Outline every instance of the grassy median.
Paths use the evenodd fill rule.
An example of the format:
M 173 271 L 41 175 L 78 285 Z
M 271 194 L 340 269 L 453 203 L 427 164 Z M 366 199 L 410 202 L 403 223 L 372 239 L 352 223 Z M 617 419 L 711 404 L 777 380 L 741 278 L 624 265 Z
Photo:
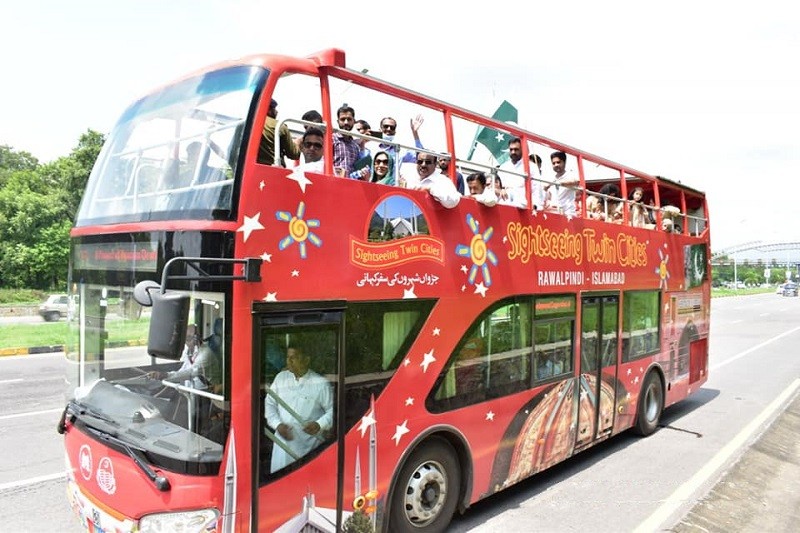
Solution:
M 35 324 L 4 324 L 0 329 L 0 349 L 7 348 L 24 348 L 44 346 L 55 346 L 64 345 L 68 336 L 69 325 L 65 320 L 51 323 Z M 107 321 L 106 326 L 108 336 L 107 340 L 108 344 L 146 342 L 149 328 L 149 320 L 144 318 L 136 321 L 120 320 Z

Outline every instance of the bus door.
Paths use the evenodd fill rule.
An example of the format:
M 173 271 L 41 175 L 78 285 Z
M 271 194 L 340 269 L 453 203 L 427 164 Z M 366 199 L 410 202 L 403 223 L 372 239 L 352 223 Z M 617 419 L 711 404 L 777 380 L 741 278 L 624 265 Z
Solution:
M 581 329 L 582 333 L 581 344 L 579 418 L 578 423 L 577 446 L 587 445 L 596 439 L 609 434 L 613 429 L 616 387 L 617 361 L 619 338 L 619 295 L 589 295 L 582 298 Z
M 343 453 L 343 422 L 342 389 L 344 306 L 342 302 L 306 302 L 286 304 L 256 304 L 254 311 L 254 386 L 254 416 L 260 417 L 253 425 L 256 431 L 253 458 L 258 457 L 253 499 L 254 505 L 252 531 L 259 530 L 259 525 L 296 523 L 309 508 L 323 509 L 327 516 L 336 515 L 336 531 L 341 530 Z

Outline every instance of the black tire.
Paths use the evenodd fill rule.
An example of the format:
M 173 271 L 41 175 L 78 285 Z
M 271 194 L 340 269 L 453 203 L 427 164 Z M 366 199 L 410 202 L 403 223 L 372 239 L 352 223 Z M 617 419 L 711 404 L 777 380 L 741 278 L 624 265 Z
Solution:
M 639 397 L 637 409 L 637 421 L 634 429 L 636 433 L 642 436 L 647 436 L 653 433 L 657 428 L 663 408 L 664 402 L 664 390 L 660 379 L 656 372 L 650 372 L 647 376 Z
M 455 512 L 460 493 L 461 479 L 461 472 L 455 452 L 450 444 L 440 439 L 432 439 L 417 447 L 408 458 L 399 473 L 390 498 L 390 508 L 388 532 L 407 532 L 430 533 L 445 531 Z

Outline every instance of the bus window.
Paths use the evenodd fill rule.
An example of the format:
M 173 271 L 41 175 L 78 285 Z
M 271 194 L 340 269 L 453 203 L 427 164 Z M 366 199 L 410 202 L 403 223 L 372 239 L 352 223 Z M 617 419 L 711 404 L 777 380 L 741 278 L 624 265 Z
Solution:
M 575 296 L 540 297 L 536 299 L 534 325 L 535 376 L 537 381 L 545 381 L 557 376 L 561 376 L 572 373 L 573 367 L 575 312 Z
M 462 338 L 451 357 L 448 365 L 439 377 L 439 383 L 429 401 L 429 409 L 440 411 L 458 408 L 492 398 L 515 393 L 528 388 L 530 381 L 531 333 L 530 335 L 531 307 L 528 299 L 501 302 L 483 315 Z
M 434 304 L 433 300 L 406 300 L 359 303 L 350 304 L 346 312 L 345 340 L 346 368 L 346 399 L 345 426 L 350 429 L 369 411 L 371 399 L 379 396 L 395 371 L 406 356 L 409 348 L 418 335 Z
M 659 329 L 660 317 L 660 291 L 630 291 L 624 293 L 623 308 L 623 361 L 627 362 L 657 351 L 660 346 L 660 333 Z

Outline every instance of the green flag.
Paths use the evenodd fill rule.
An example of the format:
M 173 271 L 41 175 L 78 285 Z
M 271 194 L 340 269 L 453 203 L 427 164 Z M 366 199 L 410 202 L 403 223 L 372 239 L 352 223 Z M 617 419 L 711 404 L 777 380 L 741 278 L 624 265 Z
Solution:
M 467 159 L 471 160 L 478 143 L 483 144 L 490 152 L 499 165 L 509 159 L 508 148 L 508 142 L 511 138 L 508 133 L 499 131 L 481 126 L 479 126 L 474 139 Z M 516 123 L 518 120 L 518 112 L 516 108 L 507 101 L 504 100 L 492 116 L 495 119 L 504 122 L 512 122 Z

